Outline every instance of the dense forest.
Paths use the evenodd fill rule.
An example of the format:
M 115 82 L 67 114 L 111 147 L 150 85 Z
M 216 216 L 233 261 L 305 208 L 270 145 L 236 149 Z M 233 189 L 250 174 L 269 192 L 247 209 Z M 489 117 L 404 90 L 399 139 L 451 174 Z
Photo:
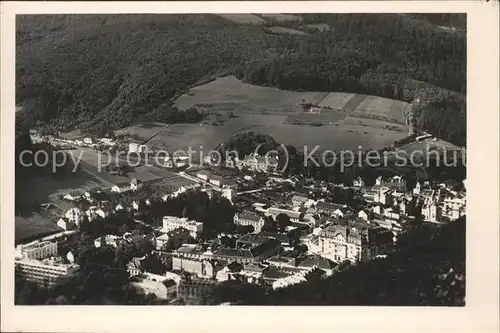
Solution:
M 356 265 L 325 279 L 317 279 L 267 293 L 261 288 L 244 283 L 231 282 L 219 285 L 210 297 L 215 302 L 231 302 L 244 305 L 372 305 L 395 306 L 465 306 L 465 236 L 466 220 L 464 216 L 453 223 L 444 226 L 415 224 L 407 233 L 402 235 L 398 242 L 396 251 L 384 259 L 378 259 Z
M 172 122 L 195 122 L 200 116 L 181 117 L 170 101 L 190 87 L 218 75 L 231 74 L 251 83 L 294 90 L 337 91 L 369 94 L 409 101 L 415 98 L 453 100 L 451 111 L 457 105 L 464 110 L 466 86 L 466 33 L 463 26 L 465 16 L 378 14 L 304 14 L 302 23 L 284 22 L 279 25 L 302 29 L 307 24 L 325 23 L 334 28 L 326 31 L 310 31 L 305 35 L 270 34 L 262 26 L 240 25 L 214 15 L 93 15 L 17 16 L 16 103 L 22 104 L 31 124 L 63 130 L 78 128 L 88 130 L 120 128 L 145 119 Z M 444 134 L 443 139 L 458 142 L 465 136 L 465 120 L 462 116 L 450 123 L 437 117 L 434 123 L 423 122 L 423 128 Z M 453 32 L 441 26 L 458 26 Z

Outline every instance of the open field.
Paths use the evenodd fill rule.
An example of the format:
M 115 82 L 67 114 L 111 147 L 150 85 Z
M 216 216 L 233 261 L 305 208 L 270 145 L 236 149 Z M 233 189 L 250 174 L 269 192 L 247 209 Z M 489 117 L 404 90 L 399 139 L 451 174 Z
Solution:
M 144 124 L 132 126 L 122 129 L 115 131 L 115 134 L 125 134 L 136 137 L 139 137 L 144 140 L 148 140 L 149 138 L 163 130 L 169 126 L 167 124 L 159 123 L 147 123 Z
M 199 155 L 199 150 L 207 151 L 213 149 L 237 132 L 256 129 L 264 125 L 282 125 L 286 116 L 274 115 L 257 115 L 243 114 L 235 118 L 229 118 L 224 124 L 216 126 L 209 124 L 175 124 L 170 127 L 151 140 L 149 144 L 153 146 L 161 146 L 170 151 L 181 150 L 186 151 L 190 146 L 195 154 Z
M 272 19 L 283 22 L 284 21 L 302 21 L 302 17 L 295 15 L 289 14 L 271 13 L 269 14 L 260 14 L 261 16 L 265 18 Z
M 330 93 L 320 102 L 317 105 L 321 107 L 328 107 L 334 109 L 344 109 L 345 106 L 349 100 L 353 98 L 356 94 L 345 93 L 337 92 L 334 92 Z
M 318 114 L 310 113 L 306 113 L 290 115 L 284 120 L 284 124 L 305 124 L 303 125 L 312 124 L 316 124 L 331 125 L 340 122 L 346 118 L 346 114 L 342 112 L 327 110 Z
M 278 26 L 274 27 L 267 28 L 265 29 L 273 33 L 282 34 L 303 35 L 304 35 L 308 34 L 303 31 L 298 30 L 289 28 L 281 27 L 276 27 Z
M 310 24 L 305 26 L 305 27 L 310 28 L 317 29 L 321 31 L 327 31 L 331 29 L 332 29 L 328 24 L 320 23 L 318 24 Z
M 309 153 L 315 146 L 320 145 L 319 150 L 352 150 L 356 153 L 358 146 L 362 146 L 361 150 L 374 149 L 379 149 L 391 144 L 395 141 L 405 137 L 405 133 L 374 128 L 368 128 L 361 126 L 355 126 L 351 125 L 343 126 L 321 126 L 317 127 L 286 124 L 277 126 L 261 126 L 251 130 L 259 133 L 271 135 L 277 142 L 287 145 L 293 145 L 302 151 L 307 145 Z
M 367 96 L 363 101 L 354 111 L 351 115 L 352 117 L 368 118 L 384 120 L 404 124 L 405 122 L 404 115 L 404 111 L 408 105 L 408 103 L 393 100 L 379 97 L 371 96 Z
M 408 128 L 404 125 L 386 121 L 366 118 L 363 118 L 347 116 L 343 122 L 344 125 L 351 125 L 364 126 L 372 128 L 378 128 L 398 131 L 403 132 L 407 132 Z
M 175 104 L 181 109 L 186 109 L 195 104 L 214 104 L 214 105 L 231 103 L 234 105 L 238 105 L 240 109 L 254 109 L 259 108 L 274 109 L 289 108 L 294 107 L 304 99 L 306 102 L 315 104 L 323 100 L 329 93 L 321 92 L 298 92 L 281 90 L 276 88 L 258 86 L 245 83 L 232 76 L 218 78 L 212 82 L 190 89 L 191 94 L 184 94 L 175 100 Z
M 265 20 L 255 15 L 249 14 L 245 14 L 241 13 L 243 14 L 217 14 L 220 16 L 228 20 L 230 20 L 237 23 L 246 24 L 260 24 L 265 22 Z
M 56 224 L 57 221 L 54 221 L 40 214 L 36 213 L 31 216 L 27 217 L 15 217 L 15 242 L 16 244 L 32 237 L 46 235 L 58 232 L 64 230 L 59 227 Z

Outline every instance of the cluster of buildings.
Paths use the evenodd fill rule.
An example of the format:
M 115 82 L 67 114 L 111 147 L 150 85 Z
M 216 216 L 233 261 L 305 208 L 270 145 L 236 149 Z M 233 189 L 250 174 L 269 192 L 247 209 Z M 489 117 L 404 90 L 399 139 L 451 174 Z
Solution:
M 418 183 L 414 189 L 409 190 L 403 178 L 396 176 L 388 179 L 378 178 L 374 186 L 366 187 L 362 179 L 356 179 L 352 187 L 360 191 L 364 203 L 356 210 L 348 205 L 336 202 L 336 197 L 326 201 L 321 195 L 314 195 L 309 191 L 302 191 L 297 179 L 285 179 L 275 175 L 278 162 L 277 157 L 265 157 L 253 154 L 242 160 L 232 159 L 226 162 L 228 167 L 241 170 L 247 169 L 261 173 L 266 180 L 266 193 L 258 193 L 260 189 L 253 190 L 252 197 L 245 192 L 237 193 L 239 183 L 206 170 L 192 172 L 193 184 L 183 186 L 162 196 L 164 201 L 190 190 L 201 190 L 210 195 L 216 190 L 233 203 L 238 200 L 238 207 L 233 219 L 234 225 L 253 226 L 253 232 L 245 234 L 220 235 L 211 241 L 202 241 L 199 236 L 203 231 L 203 222 L 172 216 L 163 216 L 161 227 L 152 235 L 126 234 L 121 236 L 108 235 L 94 239 L 95 248 L 105 244 L 117 247 L 122 242 L 146 242 L 151 244 L 152 252 L 140 258 L 133 258 L 127 266 L 132 284 L 147 293 L 153 293 L 160 299 L 197 298 L 205 294 L 219 282 L 237 279 L 278 289 L 306 281 L 310 273 L 328 276 L 336 273 L 347 261 L 352 264 L 384 256 L 392 251 L 394 243 L 406 224 L 420 214 L 426 222 L 442 223 L 454 220 L 464 215 L 466 206 L 465 192 L 453 190 L 445 184 Z M 49 284 L 78 274 L 79 268 L 68 254 L 67 258 L 58 257 L 57 242 L 44 240 L 16 247 L 16 272 L 29 280 Z M 56 224 L 66 230 L 77 230 L 83 219 L 93 220 L 110 216 L 121 210 L 138 211 L 141 203 L 134 201 L 128 205 L 120 203 L 113 207 L 100 197 L 102 190 L 95 189 L 81 194 L 69 193 L 64 196 L 64 200 L 74 202 L 86 199 L 89 208 L 72 207 L 65 212 Z M 134 179 L 130 182 L 113 185 L 108 191 L 117 194 L 139 191 L 144 184 Z M 161 275 L 148 272 L 145 263 L 151 256 L 160 256 L 167 272 Z M 129 143 L 129 151 L 141 153 L 147 149 L 139 143 Z M 329 191 L 325 183 L 313 182 L 312 187 L 324 194 Z M 279 193 L 279 187 L 286 183 L 295 187 L 295 192 Z M 166 244 L 178 244 L 172 250 Z M 224 237 L 231 238 L 234 242 L 223 241 Z M 143 204 L 152 205 L 147 199 Z M 274 222 L 274 229 L 268 226 Z M 95 144 L 87 140 L 86 144 Z
M 40 240 L 42 241 L 35 241 L 31 243 L 17 246 L 15 253 L 15 268 L 16 274 L 30 281 L 45 285 L 52 285 L 59 281 L 73 277 L 79 272 L 80 268 L 77 264 L 71 262 L 67 259 L 58 255 L 58 247 L 56 241 Z

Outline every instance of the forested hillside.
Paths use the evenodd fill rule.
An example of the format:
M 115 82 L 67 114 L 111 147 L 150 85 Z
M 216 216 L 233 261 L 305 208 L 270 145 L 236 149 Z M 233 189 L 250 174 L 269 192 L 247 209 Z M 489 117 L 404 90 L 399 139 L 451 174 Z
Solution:
M 164 121 L 171 120 L 170 113 L 175 112 L 170 100 L 199 82 L 218 75 L 231 74 L 253 84 L 266 85 L 292 90 L 339 91 L 368 94 L 409 101 L 418 96 L 426 100 L 439 99 L 465 105 L 466 73 L 466 30 L 447 31 L 439 26 L 440 22 L 465 22 L 461 16 L 449 18 L 392 14 L 364 14 L 360 15 L 306 14 L 301 22 L 283 22 L 278 24 L 302 29 L 309 24 L 326 23 L 333 28 L 327 31 L 307 29 L 307 35 L 268 34 L 263 26 L 237 24 L 215 15 L 95 15 L 17 16 L 16 102 L 22 104 L 32 124 L 47 125 L 54 129 L 65 130 L 76 128 L 96 130 L 102 127 L 113 129 L 148 119 Z M 456 137 L 465 136 L 465 119 L 450 123 L 437 117 L 431 129 L 444 135 L 443 139 L 453 141 Z

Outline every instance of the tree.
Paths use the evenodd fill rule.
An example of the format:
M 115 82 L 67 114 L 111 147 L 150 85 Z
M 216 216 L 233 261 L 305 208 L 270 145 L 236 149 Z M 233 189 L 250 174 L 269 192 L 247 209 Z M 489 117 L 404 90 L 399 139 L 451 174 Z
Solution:
M 280 232 L 284 232 L 286 229 L 286 227 L 290 225 L 290 220 L 289 216 L 283 213 L 281 213 L 276 216 L 276 222 L 278 226 L 278 228 Z

